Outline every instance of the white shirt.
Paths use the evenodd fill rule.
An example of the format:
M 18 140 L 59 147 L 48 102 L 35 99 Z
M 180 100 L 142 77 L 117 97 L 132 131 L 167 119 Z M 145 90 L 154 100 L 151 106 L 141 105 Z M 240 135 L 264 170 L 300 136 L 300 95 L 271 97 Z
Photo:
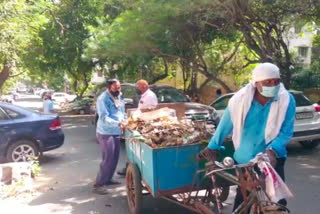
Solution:
M 155 108 L 157 106 L 158 102 L 157 96 L 156 96 L 154 92 L 149 89 L 147 91 L 142 94 L 138 105 L 138 109 L 151 108 Z

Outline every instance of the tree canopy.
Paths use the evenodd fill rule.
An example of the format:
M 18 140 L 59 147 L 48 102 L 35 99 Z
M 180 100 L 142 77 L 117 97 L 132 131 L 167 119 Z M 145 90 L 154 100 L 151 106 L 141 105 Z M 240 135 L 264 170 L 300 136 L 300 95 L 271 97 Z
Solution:
M 4 82 L 11 76 L 24 71 L 25 69 L 23 58 L 32 48 L 29 43 L 37 36 L 42 25 L 47 22 L 46 16 L 42 13 L 45 6 L 46 8 L 46 2 L 41 0 L 34 1 L 12 0 L 3 0 L 0 4 L 0 69 L 0 89 Z
M 239 73 L 249 65 L 261 62 L 274 62 L 280 67 L 284 83 L 289 87 L 292 76 L 294 62 L 284 37 L 289 28 L 293 26 L 295 20 L 304 19 L 310 17 L 318 12 L 317 2 L 312 0 L 308 4 L 300 0 L 263 0 L 228 0 L 224 1 L 216 0 L 182 0 L 160 1 L 152 0 L 147 2 L 143 1 L 135 1 L 129 9 L 124 10 L 114 19 L 101 24 L 92 30 L 92 37 L 86 41 L 86 48 L 84 57 L 88 59 L 93 58 L 116 61 L 121 58 L 119 65 L 127 65 L 122 61 L 132 61 L 138 58 L 149 59 L 138 66 L 142 67 L 155 58 L 161 58 L 165 61 L 170 63 L 178 61 L 181 65 L 181 69 L 202 73 L 209 81 L 214 80 L 227 89 L 230 88 L 218 77 L 228 72 L 238 70 Z
M 106 76 L 116 76 L 125 81 L 134 81 L 139 78 L 145 78 L 152 83 L 167 77 L 176 75 L 179 70 L 183 75 L 184 89 L 194 92 L 212 81 L 229 91 L 233 89 L 222 79 L 226 75 L 232 75 L 240 79 L 239 83 L 244 83 L 243 74 L 247 74 L 252 65 L 261 62 L 273 62 L 280 67 L 283 80 L 287 87 L 291 86 L 297 62 L 289 49 L 285 35 L 293 25 L 300 21 L 319 24 L 320 4 L 318 0 L 147 0 L 67 0 L 63 1 L 29 0 L 3 0 L 0 4 L 0 69 L 0 88 L 11 75 L 27 72 L 34 82 L 43 83 L 59 89 L 64 88 L 64 81 L 70 81 L 72 89 L 81 96 L 88 88 L 93 70 L 101 72 Z M 315 42 L 320 37 L 315 36 Z

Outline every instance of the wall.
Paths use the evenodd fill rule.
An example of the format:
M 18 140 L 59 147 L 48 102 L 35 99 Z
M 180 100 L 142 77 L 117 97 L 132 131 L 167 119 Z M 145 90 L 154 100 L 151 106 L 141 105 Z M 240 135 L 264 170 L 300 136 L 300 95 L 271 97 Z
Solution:
M 309 27 L 305 25 L 300 29 L 298 29 L 294 27 L 290 28 L 286 35 L 284 37 L 289 49 L 290 50 L 294 50 L 298 55 L 296 56 L 299 56 L 298 48 L 300 47 L 304 47 L 308 48 L 307 55 L 306 57 L 299 57 L 301 64 L 305 67 L 309 67 L 311 63 L 312 43 L 312 39 L 313 33 L 307 28 Z

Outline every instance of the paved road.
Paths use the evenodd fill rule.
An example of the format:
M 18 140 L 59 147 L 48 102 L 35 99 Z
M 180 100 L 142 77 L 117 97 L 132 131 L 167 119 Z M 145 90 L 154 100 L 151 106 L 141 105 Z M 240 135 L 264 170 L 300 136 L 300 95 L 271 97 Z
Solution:
M 72 116 L 70 117 L 63 117 L 63 127 L 66 137 L 66 142 L 63 147 L 55 151 L 45 154 L 41 163 L 42 171 L 37 183 L 43 194 L 32 201 L 29 205 L 33 207 L 35 211 L 42 209 L 48 209 L 47 213 L 67 213 L 82 214 L 93 213 L 97 214 L 108 213 L 128 213 L 124 179 L 117 176 L 115 178 L 120 180 L 123 184 L 112 187 L 112 193 L 105 196 L 96 195 L 91 192 L 93 183 L 97 172 L 100 159 L 100 152 L 98 146 L 95 141 L 95 131 L 91 122 L 93 117 L 83 116 Z M 144 197 L 146 206 L 143 213 L 188 213 L 186 210 L 162 200 L 155 201 L 150 196 Z M 124 166 L 124 147 L 122 147 L 120 161 L 118 165 L 118 170 Z M 153 208 L 155 207 L 161 207 L 161 209 Z M 170 212 L 167 211 L 169 207 Z
M 124 182 L 122 178 L 115 177 L 121 180 L 122 184 L 118 186 L 113 186 L 111 194 L 104 196 L 96 195 L 91 192 L 94 179 L 96 175 L 100 158 L 100 152 L 98 146 L 95 142 L 95 131 L 93 125 L 91 124 L 92 118 L 88 116 L 72 116 L 68 117 L 63 117 L 63 127 L 66 136 L 65 145 L 59 149 L 48 153 L 44 155 L 41 165 L 42 169 L 41 175 L 37 179 L 36 184 L 41 194 L 36 197 L 29 203 L 23 206 L 12 205 L 18 214 L 21 210 L 36 213 L 96 214 L 113 213 L 121 214 L 128 213 Z M 287 183 L 295 195 L 295 198 L 289 200 L 289 207 L 293 214 L 318 214 L 320 206 L 319 204 L 320 198 L 319 188 L 320 182 L 320 149 L 308 150 L 302 149 L 298 144 L 293 144 L 288 147 L 290 153 L 286 167 Z M 191 213 L 186 210 L 177 206 L 162 200 L 154 200 L 148 196 L 144 198 L 144 214 L 154 213 L 157 214 L 163 213 L 186 214 Z M 230 213 L 232 199 L 232 193 L 225 207 L 224 213 Z M 122 147 L 119 167 L 120 169 L 124 164 L 124 150 Z

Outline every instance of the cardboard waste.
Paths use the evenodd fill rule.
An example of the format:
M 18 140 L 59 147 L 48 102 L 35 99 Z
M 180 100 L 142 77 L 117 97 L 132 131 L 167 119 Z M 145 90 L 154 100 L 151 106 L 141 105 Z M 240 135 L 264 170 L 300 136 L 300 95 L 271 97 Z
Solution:
M 143 142 L 149 145 L 154 148 L 173 146 L 197 143 L 208 139 L 212 134 L 207 132 L 205 121 L 195 121 L 184 119 L 179 120 L 176 116 L 175 110 L 170 108 L 165 107 L 157 110 L 147 112 L 143 112 L 137 111 L 132 113 L 128 120 L 128 124 L 126 125 L 126 129 L 132 133 L 131 137 L 133 141 L 138 142 Z

